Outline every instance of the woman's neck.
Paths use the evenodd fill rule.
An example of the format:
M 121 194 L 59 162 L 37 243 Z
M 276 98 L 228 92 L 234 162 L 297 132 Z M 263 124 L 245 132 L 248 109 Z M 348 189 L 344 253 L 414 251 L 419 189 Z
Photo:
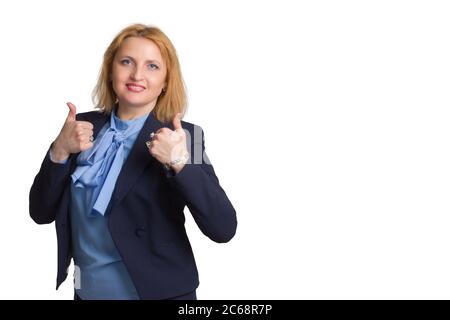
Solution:
M 127 106 L 119 103 L 117 108 L 116 111 L 116 116 L 120 119 L 124 121 L 131 120 L 138 118 L 146 114 L 149 114 L 153 109 L 155 105 L 153 103 L 147 106 Z

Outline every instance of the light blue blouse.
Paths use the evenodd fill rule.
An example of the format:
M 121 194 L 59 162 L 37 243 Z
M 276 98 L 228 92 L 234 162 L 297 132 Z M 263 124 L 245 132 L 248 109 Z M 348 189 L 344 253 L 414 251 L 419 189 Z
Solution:
M 112 112 L 110 123 L 106 123 L 99 133 L 92 148 L 81 153 L 77 160 L 77 167 L 72 177 L 73 182 L 71 186 L 72 197 L 71 208 L 72 236 L 73 253 L 75 264 L 75 291 L 83 299 L 117 299 L 126 300 L 139 298 L 128 272 L 114 244 L 108 229 L 108 217 L 104 215 L 117 179 L 123 164 L 128 156 L 139 133 L 143 126 L 148 114 L 129 121 L 122 121 Z

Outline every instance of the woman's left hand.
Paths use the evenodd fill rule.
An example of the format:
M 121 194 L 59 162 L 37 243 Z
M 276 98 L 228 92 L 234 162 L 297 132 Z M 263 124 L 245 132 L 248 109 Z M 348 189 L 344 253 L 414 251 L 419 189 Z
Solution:
M 166 127 L 160 129 L 154 134 L 152 139 L 146 143 L 150 154 L 163 164 L 167 164 L 172 161 L 179 159 L 183 159 L 184 156 L 189 154 L 187 149 L 186 140 L 186 134 L 181 124 L 181 115 L 179 113 L 174 116 L 173 121 L 174 131 Z M 171 167 L 177 174 L 185 166 L 186 161 L 180 161 L 180 162 L 169 167 Z

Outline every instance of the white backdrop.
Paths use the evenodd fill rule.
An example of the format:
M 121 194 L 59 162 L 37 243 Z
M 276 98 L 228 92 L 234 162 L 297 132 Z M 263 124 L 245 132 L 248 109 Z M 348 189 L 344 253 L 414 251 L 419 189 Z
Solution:
M 73 299 L 73 286 L 71 276 L 56 292 L 56 239 L 54 225 L 35 225 L 28 214 L 28 192 L 48 147 L 61 128 L 68 111 L 66 101 L 74 102 L 80 112 L 92 110 L 91 92 L 95 84 L 104 50 L 118 31 L 127 25 L 138 22 L 158 26 L 170 37 L 177 49 L 189 94 L 189 110 L 184 120 L 203 126 L 206 136 L 206 149 L 222 185 L 238 213 L 238 229 L 235 238 L 227 244 L 217 244 L 203 236 L 186 209 L 187 227 L 200 273 L 198 299 L 450 299 L 449 221 L 450 155 L 448 146 L 450 108 L 450 4 L 446 1 L 230 1 L 30 1 L 0 1 L 1 121 L 2 152 L 1 169 L 0 247 L 1 251 L 0 299 Z

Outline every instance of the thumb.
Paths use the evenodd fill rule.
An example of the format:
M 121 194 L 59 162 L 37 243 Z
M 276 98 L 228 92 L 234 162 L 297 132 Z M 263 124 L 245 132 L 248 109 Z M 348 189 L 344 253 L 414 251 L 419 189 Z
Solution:
M 76 121 L 76 106 L 70 102 L 68 102 L 67 105 L 69 107 L 69 111 L 68 115 L 66 119 L 66 122 L 71 121 Z
M 181 120 L 181 115 L 182 114 L 178 113 L 174 116 L 173 121 L 173 125 L 175 130 L 182 129 Z

